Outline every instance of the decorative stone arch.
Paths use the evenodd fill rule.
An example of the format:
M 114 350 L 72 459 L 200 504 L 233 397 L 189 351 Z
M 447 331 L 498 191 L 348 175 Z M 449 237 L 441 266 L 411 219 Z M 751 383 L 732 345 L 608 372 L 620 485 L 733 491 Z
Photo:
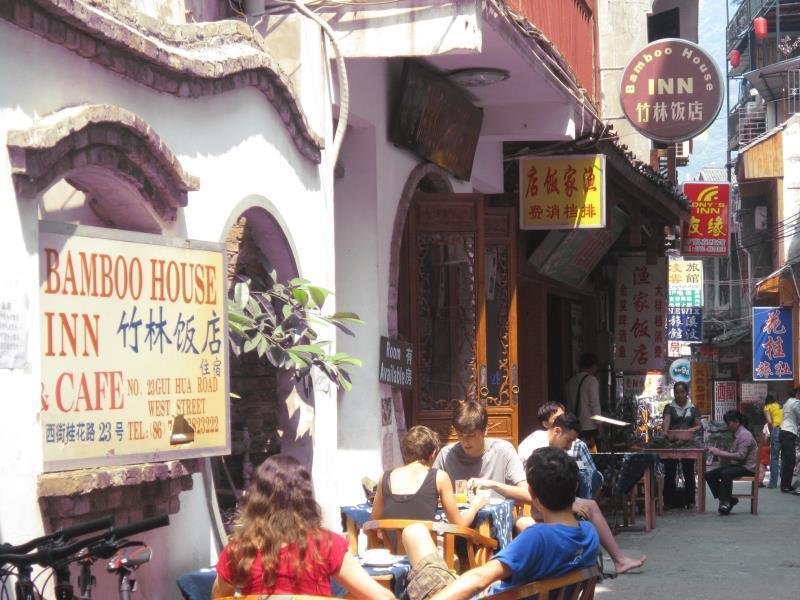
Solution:
M 205 477 L 217 542 L 221 546 L 231 524 L 231 499 L 228 489 L 232 481 L 235 486 L 246 486 L 246 479 L 264 458 L 279 451 L 294 456 L 311 471 L 313 448 L 314 386 L 310 377 L 298 382 L 290 372 L 277 370 L 265 360 L 252 353 L 237 357 L 232 354 L 230 368 L 231 390 L 240 397 L 231 399 L 232 453 L 224 459 L 226 472 L 222 472 L 222 461 L 207 461 Z M 296 247 L 287 226 L 276 207 L 267 198 L 253 195 L 244 199 L 234 208 L 222 232 L 221 241 L 225 244 L 228 257 L 228 286 L 231 294 L 235 275 L 243 273 L 266 279 L 266 272 L 261 272 L 260 255 L 266 256 L 275 268 L 279 282 L 285 282 L 299 276 Z
M 401 194 L 394 220 L 390 250 L 388 304 L 388 336 L 396 336 L 398 332 L 398 318 L 397 313 L 398 291 L 400 272 L 400 257 L 404 231 L 411 202 L 414 195 L 423 186 L 428 187 L 424 191 L 443 193 L 453 193 L 453 188 L 447 173 L 439 167 L 430 163 L 423 163 L 418 165 L 411 171 Z
M 320 164 L 324 140 L 310 125 L 291 81 L 266 51 L 266 44 L 260 34 L 244 22 L 231 20 L 203 23 L 171 24 L 144 14 L 128 3 L 114 0 L 93 0 L 89 2 L 54 0 L 6 0 L 0 3 L 0 18 L 41 37 L 111 71 L 159 92 L 185 98 L 215 95 L 242 88 L 255 88 L 273 105 L 300 153 L 312 162 Z
M 18 199 L 34 199 L 61 179 L 88 195 L 93 209 L 102 215 L 109 225 L 117 228 L 161 233 L 167 223 L 175 220 L 178 209 L 188 204 L 188 192 L 199 189 L 199 179 L 186 173 L 177 158 L 149 125 L 140 117 L 120 107 L 108 105 L 81 105 L 66 108 L 46 116 L 27 129 L 9 131 L 7 139 L 14 183 Z
M 447 173 L 439 167 L 430 163 L 421 163 L 410 172 L 400 197 L 394 220 L 390 250 L 388 300 L 387 308 L 388 334 L 391 337 L 398 335 L 398 294 L 400 274 L 401 251 L 408 214 L 414 194 L 418 191 L 442 193 L 453 193 L 453 188 Z M 392 435 L 396 435 L 398 444 L 404 435 L 406 430 L 405 413 L 401 394 L 397 389 L 382 385 L 386 393 L 391 395 L 394 414 L 394 431 Z

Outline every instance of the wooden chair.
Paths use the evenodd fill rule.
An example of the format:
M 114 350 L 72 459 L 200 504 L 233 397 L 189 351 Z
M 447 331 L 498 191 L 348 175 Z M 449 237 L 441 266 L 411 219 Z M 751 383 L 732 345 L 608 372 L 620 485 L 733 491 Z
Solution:
M 751 514 L 756 515 L 758 511 L 758 501 L 759 483 L 763 475 L 761 471 L 762 467 L 761 465 L 757 463 L 754 475 L 740 477 L 733 480 L 734 487 L 736 483 L 749 483 L 751 488 L 749 493 L 732 493 L 732 497 L 739 499 L 750 499 L 750 510 Z
M 594 567 L 576 570 L 559 577 L 551 578 L 516 587 L 508 590 L 487 596 L 484 600 L 550 600 L 552 592 L 558 592 L 556 596 L 557 600 L 593 600 L 597 581 L 601 576 L 599 568 L 595 565 Z M 569 596 L 566 595 L 569 590 Z
M 369 548 L 387 547 L 395 554 L 407 554 L 402 545 L 402 530 L 413 524 L 421 524 L 426 526 L 436 544 L 441 539 L 443 550 L 443 558 L 449 569 L 456 570 L 455 566 L 456 552 L 456 538 L 463 539 L 466 543 L 468 565 L 460 572 L 485 564 L 489 559 L 493 550 L 499 546 L 497 541 L 479 534 L 473 529 L 463 526 L 433 521 L 420 521 L 401 519 L 382 519 L 368 522 L 364 524 L 363 529 L 367 536 Z M 383 533 L 390 533 L 393 535 L 382 535 L 383 541 L 378 536 L 379 531 Z

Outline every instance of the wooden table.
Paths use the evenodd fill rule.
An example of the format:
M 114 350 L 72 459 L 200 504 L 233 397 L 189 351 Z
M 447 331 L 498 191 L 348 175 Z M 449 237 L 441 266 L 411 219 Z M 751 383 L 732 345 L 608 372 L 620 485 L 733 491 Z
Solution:
M 669 459 L 691 459 L 696 462 L 695 473 L 697 477 L 696 494 L 696 501 L 695 505 L 697 514 L 705 512 L 705 466 L 706 468 L 705 458 L 706 448 L 643 448 L 639 451 L 654 453 L 658 455 L 660 460 Z M 661 500 L 663 507 L 663 497 Z

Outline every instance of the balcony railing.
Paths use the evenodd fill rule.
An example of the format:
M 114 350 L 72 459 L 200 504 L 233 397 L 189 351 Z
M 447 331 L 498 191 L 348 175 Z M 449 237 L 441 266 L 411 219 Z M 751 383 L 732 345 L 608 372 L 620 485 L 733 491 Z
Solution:
M 753 21 L 756 17 L 764 15 L 777 4 L 777 0 L 741 0 L 741 4 L 731 18 L 727 26 L 727 49 L 729 50 L 733 48 L 737 45 L 741 38 L 753 25 Z
M 751 107 L 746 105 L 739 108 L 738 115 L 738 142 L 740 148 L 749 144 L 756 138 L 766 132 L 766 108 L 763 106 L 759 108 Z

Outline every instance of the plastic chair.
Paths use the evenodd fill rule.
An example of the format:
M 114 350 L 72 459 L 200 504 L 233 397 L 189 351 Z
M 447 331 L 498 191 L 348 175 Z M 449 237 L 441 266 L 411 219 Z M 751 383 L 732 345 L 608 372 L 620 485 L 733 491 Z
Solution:
M 456 538 L 463 539 L 466 543 L 466 549 L 468 562 L 467 569 L 460 569 L 464 571 L 485 564 L 489 559 L 493 550 L 498 547 L 498 541 L 481 535 L 474 530 L 468 527 L 433 521 L 420 521 L 401 519 L 383 519 L 366 522 L 362 528 L 367 535 L 369 548 L 387 547 L 395 554 L 406 554 L 405 550 L 402 545 L 402 530 L 411 525 L 422 524 L 428 528 L 435 544 L 441 538 L 443 551 L 443 558 L 449 569 L 455 570 L 456 556 Z M 378 531 L 390 534 L 382 536 L 383 542 L 378 538 Z
M 733 480 L 734 485 L 737 483 L 750 483 L 751 486 L 750 493 L 746 493 L 742 494 L 738 493 L 732 493 L 732 497 L 739 499 L 749 499 L 750 501 L 751 514 L 756 515 L 758 511 L 758 501 L 759 483 L 763 475 L 761 471 L 762 465 L 757 463 L 754 475 L 740 477 Z
M 561 576 L 538 581 L 485 597 L 485 600 L 551 600 L 551 592 L 557 592 L 556 600 L 593 600 L 597 581 L 601 578 L 601 573 L 599 567 L 594 567 L 576 570 Z

